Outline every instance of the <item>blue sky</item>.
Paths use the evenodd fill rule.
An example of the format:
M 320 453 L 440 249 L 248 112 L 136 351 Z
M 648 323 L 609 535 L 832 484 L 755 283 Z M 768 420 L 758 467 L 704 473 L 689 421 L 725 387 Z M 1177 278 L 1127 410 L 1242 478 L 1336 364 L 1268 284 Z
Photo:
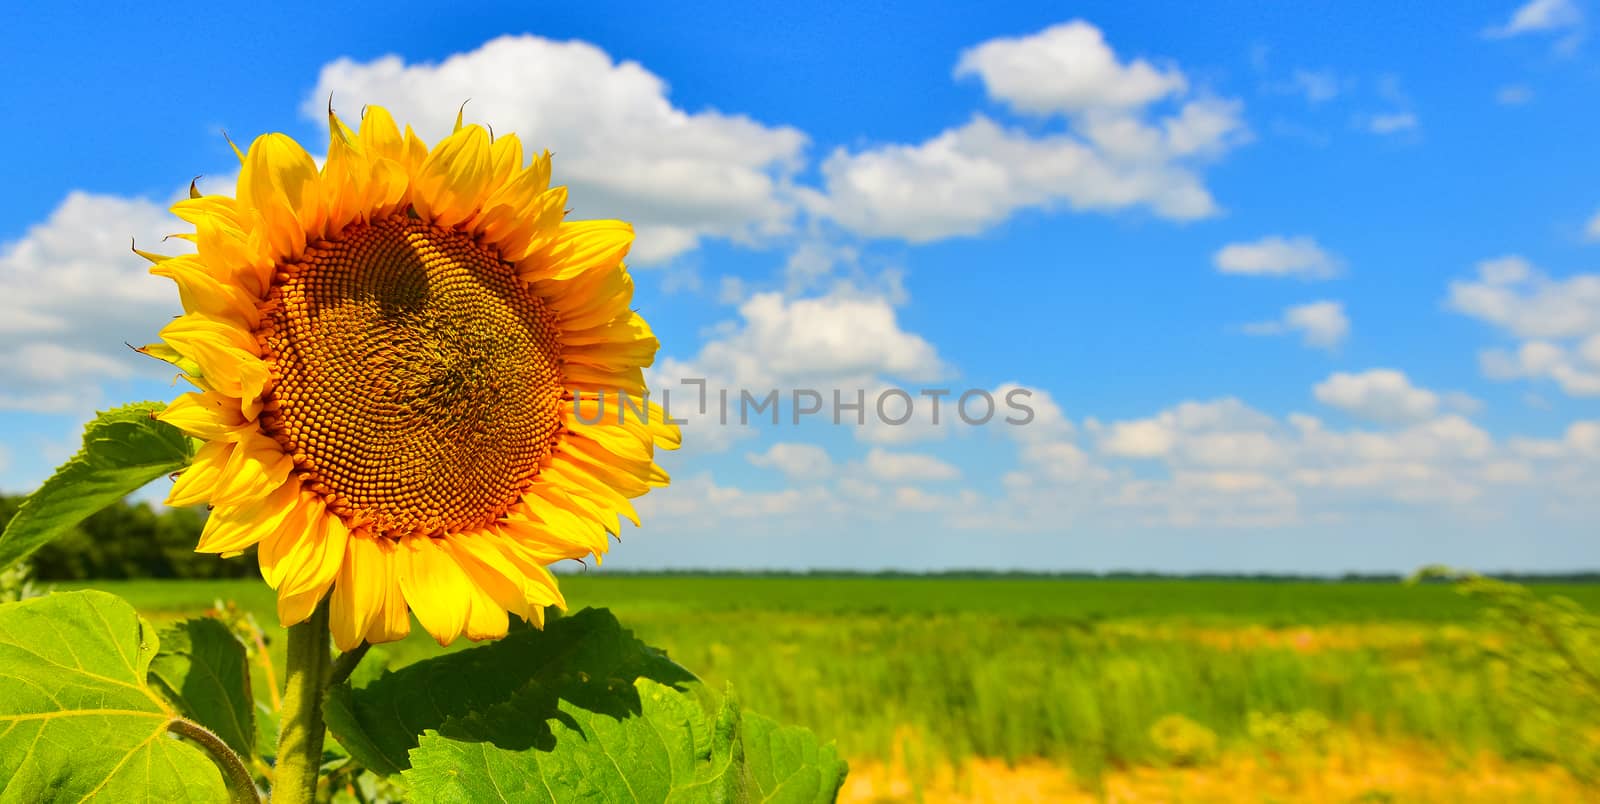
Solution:
M 180 228 L 163 209 L 197 174 L 208 189 L 226 192 L 237 167 L 220 129 L 240 140 L 281 129 L 321 152 L 327 96 L 348 115 L 379 102 L 434 139 L 468 97 L 467 116 L 551 149 L 576 217 L 623 217 L 636 223 L 637 304 L 663 341 L 653 379 L 666 388 L 689 376 L 732 391 L 906 389 L 920 401 L 906 426 L 736 426 L 691 419 L 684 450 L 662 459 L 676 483 L 651 497 L 606 566 L 1402 571 L 1435 561 L 1486 569 L 1571 569 L 1600 563 L 1600 191 L 1600 59 L 1589 34 L 1600 7 L 1582 0 L 1428 6 L 1377 3 L 1217 4 L 1203 20 L 1174 15 L 1164 4 L 1046 4 L 933 15 L 917 4 L 725 10 L 693 4 L 527 8 L 479 3 L 469 15 L 416 7 L 377 14 L 321 4 L 251 15 L 131 13 L 65 5 L 31 11 L 0 34 L 11 116 L 0 206 L 0 490 L 26 491 L 75 448 L 77 429 L 97 406 L 176 393 L 165 373 L 121 344 L 147 342 L 176 308 L 175 292 L 125 249 Z M 1029 392 L 1031 425 L 932 423 L 922 388 L 996 394 Z

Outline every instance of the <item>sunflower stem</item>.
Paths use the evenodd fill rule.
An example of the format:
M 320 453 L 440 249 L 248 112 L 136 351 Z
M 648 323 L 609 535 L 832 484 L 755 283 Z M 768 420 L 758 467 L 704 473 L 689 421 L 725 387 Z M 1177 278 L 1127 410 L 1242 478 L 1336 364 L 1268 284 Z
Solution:
M 330 645 L 328 602 L 323 599 L 309 619 L 288 629 L 286 676 L 271 800 L 275 804 L 313 804 L 315 798 L 325 736 L 322 702 L 332 665 Z
M 261 804 L 260 792 L 255 785 L 253 777 L 241 758 L 216 734 L 198 723 L 182 718 L 174 718 L 168 725 L 168 731 L 196 742 L 209 753 L 221 772 L 230 795 L 230 804 Z
M 372 646 L 370 642 L 363 642 L 351 650 L 341 653 L 334 661 L 331 677 L 328 682 L 328 686 L 335 686 L 348 680 Z

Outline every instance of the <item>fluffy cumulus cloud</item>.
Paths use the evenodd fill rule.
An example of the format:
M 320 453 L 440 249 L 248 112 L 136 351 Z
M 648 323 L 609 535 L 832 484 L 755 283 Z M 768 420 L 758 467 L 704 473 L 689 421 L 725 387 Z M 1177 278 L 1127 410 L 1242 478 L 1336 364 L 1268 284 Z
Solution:
M 669 390 L 673 416 L 687 418 L 694 450 L 721 451 L 737 440 L 754 436 L 764 423 L 793 424 L 797 413 L 807 422 L 832 422 L 836 406 L 863 405 L 856 412 L 840 407 L 840 421 L 864 419 L 875 424 L 878 394 L 904 383 L 934 381 L 949 371 L 930 341 L 901 327 L 896 307 L 905 301 L 895 282 L 886 287 L 869 288 L 848 282 L 837 282 L 828 292 L 792 295 L 777 291 L 752 292 L 737 304 L 738 318 L 716 324 L 693 357 L 662 357 L 648 375 L 653 388 Z M 891 399 L 890 415 L 899 418 L 899 402 Z
M 1231 243 L 1222 248 L 1213 255 L 1213 264 L 1219 272 L 1226 274 L 1269 277 L 1290 277 L 1304 279 L 1329 279 L 1339 276 L 1343 270 L 1341 261 L 1318 244 L 1313 238 L 1305 236 L 1286 237 L 1280 236 L 1267 236 L 1255 241 Z
M 1291 516 L 1310 508 L 1332 509 L 1359 499 L 1410 502 L 1464 501 L 1476 498 L 1487 484 L 1523 475 L 1507 468 L 1491 436 L 1459 414 L 1422 414 L 1427 405 L 1409 399 L 1400 404 L 1407 423 L 1386 430 L 1336 430 L 1311 415 L 1293 414 L 1281 420 L 1259 412 L 1234 399 L 1184 402 L 1151 418 L 1099 425 L 1099 452 L 1110 457 L 1135 457 L 1162 462 L 1169 471 L 1166 489 L 1204 483 L 1214 492 L 1240 495 L 1281 506 L 1278 515 Z M 1131 488 L 1152 494 L 1163 485 L 1141 477 Z M 1338 387 L 1333 395 L 1360 404 L 1360 395 Z M 1387 414 L 1394 413 L 1385 406 L 1364 405 Z
M 979 79 L 991 99 L 1017 114 L 1044 119 L 1048 130 L 1002 123 L 982 113 L 923 142 L 836 150 L 822 164 L 824 192 L 808 194 L 811 210 L 857 233 L 921 242 L 980 233 L 1022 210 L 1058 208 L 1106 212 L 1140 207 L 1166 219 L 1187 220 L 1215 215 L 1219 207 L 1202 181 L 1199 168 L 1248 138 L 1238 102 L 1195 92 L 1179 68 L 1119 58 L 1095 26 L 1076 20 L 1025 37 L 990 40 L 967 50 L 958 60 L 954 75 Z
M 708 377 L 755 391 L 802 386 L 863 388 L 881 376 L 923 381 L 938 377 L 944 370 L 934 346 L 922 337 L 901 329 L 894 306 L 883 296 L 859 296 L 844 292 L 796 298 L 772 292 L 754 294 L 738 306 L 740 321 L 725 323 L 692 361 L 663 365 L 662 374 L 678 373 L 682 377 Z
M 1562 279 L 1551 278 L 1522 257 L 1510 256 L 1480 262 L 1476 278 L 1451 282 L 1446 302 L 1450 309 L 1488 323 L 1515 341 L 1512 346 L 1491 348 L 1480 353 L 1480 364 L 1486 376 L 1496 380 L 1537 379 L 1552 381 L 1571 396 L 1600 397 L 1600 274 L 1578 274 Z
M 1313 392 L 1318 401 L 1356 417 L 1382 423 L 1409 423 L 1425 420 L 1435 415 L 1440 407 L 1440 396 L 1432 391 L 1414 386 L 1403 372 L 1391 369 L 1374 369 L 1359 373 L 1337 372 L 1315 386 Z
M 765 452 L 748 454 L 747 458 L 752 465 L 777 470 L 792 480 L 814 480 L 827 477 L 835 468 L 828 451 L 816 444 L 780 442 L 772 444 Z
M 167 280 L 148 275 L 149 264 L 130 250 L 130 238 L 135 238 L 143 248 L 174 253 L 187 250 L 185 241 L 159 242 L 163 236 L 182 226 L 161 204 L 146 200 L 75 192 L 68 195 L 45 221 L 32 227 L 19 239 L 0 247 L 0 330 L 8 346 L 0 358 L 0 408 L 82 414 L 99 404 L 102 381 L 172 374 L 166 365 L 132 352 L 126 343 L 148 344 L 165 321 L 180 312 L 175 291 Z
M 1083 444 L 1068 438 L 1020 451 L 1018 469 L 1004 476 L 1005 496 L 984 501 L 986 515 L 971 517 L 974 526 L 1038 527 L 1042 523 L 1085 523 L 1096 532 L 1127 526 L 1269 528 L 1361 521 L 1377 510 L 1474 511 L 1475 517 L 1500 512 L 1521 494 L 1547 492 L 1536 479 L 1550 477 L 1549 468 L 1590 448 L 1600 457 L 1600 430 L 1577 426 L 1563 440 L 1497 440 L 1465 416 L 1449 411 L 1448 395 L 1435 395 L 1431 405 L 1400 392 L 1398 402 L 1372 403 L 1373 394 L 1355 393 L 1335 382 L 1333 392 L 1320 393 L 1380 414 L 1381 426 L 1334 427 L 1308 414 L 1269 415 L 1233 398 L 1185 401 L 1146 418 L 1101 422 L 1090 418 L 1082 422 Z M 1568 486 L 1600 477 L 1600 459 L 1574 467 Z
M 572 187 L 571 206 L 575 218 L 621 217 L 637 224 L 638 237 L 633 256 L 636 262 L 660 261 L 689 250 L 707 235 L 747 240 L 788 230 L 794 211 L 785 186 L 799 165 L 807 138 L 799 131 L 713 110 L 687 111 L 672 104 L 664 81 L 639 63 L 615 60 L 599 47 L 580 41 L 561 42 L 525 35 L 502 37 L 438 63 L 409 63 L 394 55 L 363 62 L 343 58 L 324 67 L 302 110 L 307 117 L 321 121 L 330 93 L 339 107 L 385 104 L 398 120 L 412 123 L 430 141 L 448 133 L 453 116 L 445 113 L 471 98 L 467 113 L 492 123 L 498 131 L 515 131 L 528 147 L 547 148 L 555 154 L 555 179 Z
M 793 476 L 796 486 L 784 492 L 741 491 L 708 485 L 726 498 L 695 507 L 703 515 L 727 504 L 735 511 L 788 511 L 792 522 L 843 515 L 874 521 L 898 514 L 936 516 L 943 526 L 986 531 L 1115 532 L 1125 528 L 1282 528 L 1363 523 L 1383 511 L 1417 511 L 1434 518 L 1461 515 L 1475 520 L 1509 514 L 1521 500 L 1536 500 L 1557 516 L 1594 517 L 1593 485 L 1600 480 L 1600 422 L 1578 421 L 1557 438 L 1495 438 L 1464 414 L 1451 396 L 1415 387 L 1400 371 L 1379 370 L 1351 375 L 1336 375 L 1313 390 L 1319 400 L 1372 422 L 1343 428 L 1308 414 L 1270 415 L 1234 398 L 1184 401 L 1148 417 L 1104 422 L 1091 418 L 1011 442 L 1014 462 L 993 492 L 939 487 L 939 482 L 966 478 L 952 463 L 931 453 L 874 448 L 860 461 L 838 462 L 786 442 L 750 459 Z M 980 441 L 983 449 L 1004 449 L 1008 439 Z M 977 456 L 978 464 L 992 471 L 996 455 Z
M 1514 10 L 1509 19 L 1502 24 L 1490 27 L 1484 33 L 1491 38 L 1505 38 L 1538 33 L 1547 33 L 1575 28 L 1583 24 L 1583 12 L 1575 0 L 1530 0 Z
M 893 452 L 874 447 L 865 457 L 865 466 L 868 472 L 877 479 L 890 482 L 952 480 L 960 477 L 960 471 L 954 466 L 930 455 L 914 453 Z
M 1304 344 L 1311 347 L 1330 350 L 1337 348 L 1349 335 L 1351 326 L 1342 302 L 1326 300 L 1287 307 L 1279 319 L 1243 325 L 1243 332 L 1252 335 L 1270 335 L 1299 334 Z
M 1022 112 L 1039 115 L 1105 109 L 1137 109 L 1164 98 L 1185 92 L 1189 81 L 1176 66 L 1158 67 L 1140 58 L 1122 63 L 1095 25 L 1079 20 L 1057 25 L 1029 36 L 988 40 L 962 53 L 955 69 L 956 77 L 976 76 L 981 79 L 991 98 Z

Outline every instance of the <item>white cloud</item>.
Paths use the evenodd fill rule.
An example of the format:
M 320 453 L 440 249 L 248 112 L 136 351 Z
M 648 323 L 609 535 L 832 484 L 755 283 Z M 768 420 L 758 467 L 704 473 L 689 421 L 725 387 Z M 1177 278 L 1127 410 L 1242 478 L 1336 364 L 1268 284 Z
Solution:
M 957 76 L 974 75 L 982 79 L 991 97 L 1023 113 L 1061 116 L 1064 129 L 1048 132 L 1003 124 L 982 113 L 921 143 L 880 145 L 856 151 L 838 148 L 821 164 L 825 191 L 806 193 L 812 211 L 860 234 L 921 242 L 981 233 L 1021 210 L 1068 208 L 1073 210 L 1108 212 L 1141 207 L 1167 219 L 1188 220 L 1215 215 L 1219 209 L 1199 176 L 1198 167 L 1248 138 L 1238 102 L 1189 92 L 1187 79 L 1176 68 L 1158 69 L 1143 61 L 1120 62 L 1097 30 L 1083 22 L 1072 22 L 1025 38 L 991 40 L 966 51 L 956 69 Z
M 759 467 L 776 469 L 792 480 L 817 480 L 826 478 L 833 472 L 833 464 L 826 450 L 819 445 L 800 443 L 780 442 L 772 445 L 763 453 L 753 453 L 746 456 L 751 464 Z
M 1480 262 L 1478 279 L 1452 281 L 1446 303 L 1449 308 L 1499 327 L 1519 338 L 1577 338 L 1600 332 L 1600 274 L 1578 274 L 1563 280 L 1554 280 L 1533 268 L 1525 259 L 1513 256 Z
M 1577 27 L 1583 23 L 1583 13 L 1574 0 L 1531 0 L 1516 9 L 1505 24 L 1487 29 L 1484 34 L 1491 38 L 1505 38 L 1534 33 L 1547 32 Z
M 1537 339 L 1525 341 L 1513 350 L 1497 348 L 1485 350 L 1479 354 L 1480 366 L 1485 376 L 1495 380 L 1532 379 L 1545 379 L 1554 381 L 1568 395 L 1576 397 L 1600 397 L 1600 334 L 1590 336 L 1573 349 L 1550 341 Z
M 1181 491 L 1186 485 L 1245 493 L 1283 517 L 1307 508 L 1352 511 L 1379 499 L 1416 504 L 1475 499 L 1487 485 L 1522 477 L 1486 432 L 1459 415 L 1447 414 L 1414 419 L 1398 429 L 1336 431 L 1312 417 L 1294 413 L 1282 421 L 1258 412 L 1231 398 L 1206 402 L 1185 402 L 1147 419 L 1124 421 L 1100 427 L 1100 453 L 1114 457 L 1136 457 L 1161 460 L 1171 475 L 1167 482 L 1149 479 L 1128 480 L 1122 487 L 1129 504 L 1179 506 L 1187 519 L 1216 522 L 1223 510 L 1208 518 L 1185 504 Z M 1231 511 L 1245 522 L 1266 514 L 1246 508 Z
M 1600 242 L 1600 210 L 1597 210 L 1593 216 L 1588 221 L 1585 227 L 1584 233 L 1587 240 L 1591 242 Z
M 815 486 L 784 489 L 776 491 L 753 491 L 718 484 L 708 473 L 674 478 L 672 494 L 652 494 L 640 499 L 637 506 L 642 517 L 653 520 L 659 517 L 663 523 L 686 522 L 703 531 L 710 522 L 727 519 L 738 520 L 778 517 L 786 519 L 803 515 L 830 517 L 845 511 L 847 503 L 823 487 Z
M 1326 300 L 1288 307 L 1279 320 L 1246 324 L 1242 329 L 1248 335 L 1278 335 L 1298 332 L 1307 346 L 1330 350 L 1339 346 L 1349 334 L 1350 323 L 1341 302 Z
M 1495 94 L 1495 101 L 1502 105 L 1513 106 L 1526 104 L 1532 100 L 1534 96 L 1533 90 L 1525 85 L 1507 85 L 1499 88 Z
M 953 387 L 903 389 L 912 396 L 910 419 L 900 424 L 889 423 L 869 412 L 865 425 L 853 428 L 857 440 L 876 445 L 901 445 L 945 439 L 953 434 L 962 435 L 984 428 L 998 428 L 1007 437 L 1020 443 L 1041 443 L 1072 435 L 1074 427 L 1050 394 L 1042 389 L 1004 382 L 994 389 L 965 389 Z M 903 400 L 891 399 L 886 407 L 887 418 L 897 420 L 906 414 Z M 871 406 L 886 387 L 868 388 L 865 396 Z
M 1133 458 L 1151 458 L 1162 457 L 1170 453 L 1177 440 L 1170 422 L 1154 419 L 1116 422 L 1098 444 L 1101 452 L 1113 456 Z
M 895 490 L 893 500 L 896 507 L 903 510 L 919 512 L 930 512 L 939 510 L 946 507 L 949 501 L 945 498 L 938 495 L 934 495 L 913 487 L 900 487 Z
M 963 52 L 954 71 L 956 77 L 978 76 L 992 99 L 1006 103 L 1021 112 L 1036 114 L 1071 114 L 1090 110 L 1138 108 L 1167 97 L 1185 93 L 1189 82 L 1177 67 L 1159 68 L 1140 58 L 1123 64 L 1094 25 L 1078 19 L 1024 37 L 991 39 Z
M 1330 70 L 1315 71 L 1298 69 L 1293 72 L 1291 80 L 1294 87 L 1312 104 L 1322 103 L 1332 99 L 1338 95 L 1341 88 L 1339 78 Z
M 961 473 L 955 466 L 928 455 L 914 453 L 892 452 L 874 447 L 865 457 L 865 467 L 870 474 L 881 480 L 890 482 L 951 480 L 960 477 Z
M 1335 373 L 1313 388 L 1317 400 L 1351 415 L 1381 423 L 1410 423 L 1425 420 L 1434 416 L 1440 408 L 1440 396 L 1434 392 L 1414 386 L 1403 372 L 1391 369 L 1374 369 L 1359 373 Z
M 888 297 L 839 283 L 827 294 L 792 298 L 777 292 L 755 293 L 738 305 L 739 320 L 718 323 L 693 358 L 663 358 L 647 375 L 653 389 L 670 389 L 673 416 L 686 419 L 685 442 L 692 450 L 721 451 L 740 438 L 754 435 L 763 422 L 770 427 L 774 408 L 767 405 L 769 394 L 777 392 L 776 407 L 779 423 L 791 423 L 801 401 L 808 407 L 821 404 L 820 412 L 808 415 L 810 421 L 832 422 L 837 393 L 840 421 L 854 425 L 857 413 L 842 408 L 861 400 L 866 405 L 860 416 L 875 422 L 875 402 L 889 379 L 930 382 L 948 371 L 930 342 L 900 327 L 894 305 Z M 703 412 L 699 409 L 698 388 L 683 381 L 703 381 L 708 404 Z M 878 428 L 892 434 L 915 429 L 915 421 L 902 426 Z M 725 410 L 720 400 L 724 392 L 727 400 Z M 867 427 L 855 427 L 858 437 Z
M 1092 457 L 1077 445 L 1066 440 L 1026 444 L 1019 457 L 1027 472 L 1011 477 L 1013 483 L 1031 484 L 1035 478 L 1054 484 L 1093 484 L 1103 482 L 1109 477 L 1104 468 L 1096 465 Z
M 727 326 L 705 345 L 690 365 L 701 373 L 679 375 L 721 378 L 758 394 L 772 387 L 791 388 L 811 383 L 818 388 L 864 388 L 876 378 L 885 376 L 915 380 L 935 379 L 945 371 L 934 347 L 924 338 L 901 329 L 893 306 L 885 298 L 841 293 L 793 299 L 774 292 L 752 295 L 739 306 L 740 323 Z
M 4 332 L 8 347 L 0 356 L 0 407 L 41 412 L 82 413 L 99 402 L 100 381 L 140 375 L 159 376 L 172 374 L 168 366 L 133 352 L 126 344 L 150 343 L 165 320 L 181 312 L 176 292 L 168 280 L 148 275 L 149 263 L 131 252 L 130 242 L 136 238 L 142 248 L 174 254 L 191 250 L 185 241 L 159 242 L 162 236 L 183 226 L 160 205 L 147 200 L 74 192 L 69 194 L 44 222 L 32 226 L 20 239 L 0 247 L 0 332 Z
M 1234 243 L 1225 246 L 1213 256 L 1214 266 L 1222 273 L 1229 274 L 1276 277 L 1293 277 L 1305 279 L 1328 279 L 1340 275 L 1342 268 L 1340 261 L 1321 247 L 1311 237 L 1303 236 L 1290 237 L 1268 236 L 1255 241 Z
M 1422 123 L 1415 112 L 1410 98 L 1403 88 L 1398 75 L 1381 75 L 1376 82 L 1376 93 L 1388 106 L 1387 111 L 1356 116 L 1355 122 L 1361 128 L 1372 134 L 1396 137 L 1407 135 L 1407 140 L 1414 141 Z
M 1414 131 L 1419 127 L 1420 122 L 1415 114 L 1410 112 L 1396 112 L 1372 115 L 1366 122 L 1366 129 L 1373 133 L 1383 135 L 1399 134 Z
M 1065 206 L 1078 211 L 1114 211 L 1144 204 L 1163 217 L 1186 221 L 1215 214 L 1217 206 L 1195 173 L 1168 160 L 1114 161 L 1091 145 L 1071 135 L 1038 136 L 1003 126 L 981 115 L 966 124 L 918 145 L 889 145 L 852 154 L 840 148 L 827 158 L 822 167 L 827 193 L 812 204 L 816 210 L 860 234 L 921 242 L 981 233 L 1023 209 Z M 1157 149 L 1173 149 L 1176 141 L 1160 134 Z
M 1575 422 L 1559 439 L 1496 439 L 1465 417 L 1446 411 L 1455 404 L 1437 393 L 1431 406 L 1416 402 L 1410 382 L 1369 383 L 1377 392 L 1321 394 L 1390 422 L 1381 429 L 1337 429 L 1309 415 L 1270 416 L 1232 398 L 1182 402 L 1147 418 L 1102 424 L 1090 418 L 1078 425 L 1094 439 L 1094 452 L 1084 450 L 1068 436 L 1017 443 L 1016 466 L 1000 475 L 1000 491 L 987 495 L 970 488 L 931 493 L 919 485 L 953 477 L 956 467 L 926 457 L 874 448 L 861 463 L 828 462 L 836 482 L 810 486 L 816 475 L 797 476 L 796 487 L 781 492 L 733 490 L 695 477 L 687 481 L 698 501 L 680 504 L 682 518 L 784 516 L 786 522 L 820 522 L 841 517 L 876 520 L 895 515 L 937 515 L 947 527 L 995 532 L 1104 533 L 1132 527 L 1201 528 L 1289 528 L 1330 525 L 1363 526 L 1405 509 L 1433 518 L 1456 514 L 1474 521 L 1507 514 L 1524 499 L 1560 503 L 1571 516 L 1592 515 L 1592 488 L 1600 479 L 1600 422 Z M 993 467 L 992 461 L 978 455 L 976 466 Z M 815 473 L 823 461 L 809 458 Z
M 1098 449 L 1103 454 L 1117 457 L 1178 459 L 1202 466 L 1243 465 L 1265 465 L 1277 460 L 1276 448 L 1260 434 L 1271 424 L 1272 420 L 1231 397 L 1207 402 L 1184 402 L 1151 418 L 1113 422 L 1108 426 L 1096 423 L 1091 429 L 1098 437 Z
M 1527 458 L 1549 460 L 1600 459 L 1600 421 L 1576 421 L 1568 426 L 1560 439 L 1544 439 L 1513 438 L 1508 442 L 1513 452 Z
M 999 401 L 1005 415 L 1015 415 L 1019 420 L 1028 419 L 1026 424 L 1021 424 L 1008 428 L 1007 432 L 1018 442 L 1037 442 L 1072 436 L 1075 428 L 1051 393 L 1042 389 L 1013 382 L 1007 382 L 992 390 L 992 396 Z M 1018 408 L 1026 407 L 1026 411 Z
M 526 35 L 501 37 L 439 63 L 407 63 L 394 54 L 363 63 L 346 58 L 327 64 L 301 109 L 307 118 L 322 121 L 330 92 L 339 107 L 385 104 L 399 121 L 412 123 L 429 142 L 449 132 L 456 108 L 470 97 L 467 113 L 491 123 L 497 131 L 515 131 L 528 148 L 548 148 L 555 154 L 554 179 L 572 187 L 570 204 L 575 218 L 621 218 L 635 222 L 639 236 L 632 255 L 635 262 L 658 262 L 689 250 L 704 236 L 748 240 L 789 230 L 794 212 L 786 186 L 800 163 L 807 137 L 793 128 L 768 126 L 743 116 L 705 110 L 692 113 L 672 105 L 665 81 L 634 61 L 616 61 L 599 47 L 580 41 L 561 42 Z

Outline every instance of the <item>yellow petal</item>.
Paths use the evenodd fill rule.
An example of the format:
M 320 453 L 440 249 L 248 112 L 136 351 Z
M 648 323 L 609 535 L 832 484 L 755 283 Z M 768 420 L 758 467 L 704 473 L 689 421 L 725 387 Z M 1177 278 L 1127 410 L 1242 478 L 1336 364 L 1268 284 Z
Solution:
M 448 645 L 461 634 L 466 624 L 471 597 L 470 581 L 441 542 L 427 537 L 409 537 L 401 541 L 398 557 L 399 582 L 406 601 L 422 625 L 440 645 Z
M 358 646 L 383 612 L 387 590 L 395 585 L 392 563 L 387 552 L 377 542 L 389 540 L 357 535 L 347 540 L 345 553 L 334 584 L 330 601 L 330 626 L 336 646 L 344 652 Z
M 555 238 L 543 251 L 545 262 L 545 278 L 556 280 L 572 279 L 592 270 L 613 269 L 620 265 L 635 238 L 632 224 L 616 220 L 590 220 L 585 221 L 569 221 L 562 224 Z
M 236 448 L 233 452 L 211 497 L 212 504 L 219 506 L 240 504 L 258 499 L 284 483 L 293 467 L 293 460 L 276 441 L 260 433 L 247 430 L 242 432 Z
M 571 432 L 567 436 L 587 439 L 594 442 L 612 454 L 625 460 L 648 463 L 654 459 L 650 445 L 643 441 L 623 427 L 606 424 L 591 425 L 569 419 L 567 425 Z
M 252 336 L 234 324 L 197 313 L 191 313 L 178 318 L 161 331 L 161 338 L 178 352 L 198 365 L 208 387 L 241 400 L 241 413 L 252 419 L 259 411 L 260 396 L 268 378 L 269 371 Z
M 240 551 L 273 535 L 290 519 L 300 504 L 301 493 L 299 481 L 289 481 L 261 499 L 239 505 L 214 507 L 208 518 L 195 551 L 205 553 L 231 553 Z
M 508 631 L 509 619 L 506 609 L 495 600 L 481 587 L 469 581 L 468 587 L 470 598 L 467 619 L 463 629 L 464 634 L 471 640 L 476 641 L 504 637 Z
M 631 303 L 634 286 L 632 279 L 622 267 L 614 266 L 587 271 L 571 279 L 540 281 L 535 284 L 536 292 L 549 301 L 564 329 L 579 330 L 602 325 L 627 312 Z
M 380 106 L 367 106 L 361 119 L 358 138 L 363 149 L 370 155 L 391 160 L 403 164 L 406 159 L 406 145 L 394 120 L 387 110 Z
M 568 537 L 549 524 L 526 516 L 508 515 L 498 523 L 508 557 L 518 561 L 518 565 L 529 564 L 544 565 L 567 559 L 579 559 L 591 553 L 591 548 L 585 543 Z
M 399 582 L 397 566 L 399 547 L 389 539 L 375 539 L 379 562 L 372 572 L 373 582 L 380 584 L 382 595 L 382 607 L 366 634 L 366 641 L 375 644 L 403 639 L 409 634 L 411 625 L 410 613 Z
M 185 507 L 208 502 L 230 459 L 235 448 L 233 442 L 215 441 L 201 446 L 190 464 L 178 477 L 164 504 L 173 507 Z
M 563 380 L 568 389 L 590 392 L 619 392 L 636 396 L 644 394 L 647 389 L 641 368 L 636 366 L 616 369 L 607 369 L 575 363 L 563 365 Z
M 289 566 L 285 559 L 294 554 L 297 546 L 311 536 L 317 520 L 326 517 L 325 506 L 319 496 L 301 489 L 300 495 L 294 506 L 272 530 L 259 541 L 257 556 L 263 579 L 274 589 L 280 589 Z
M 494 175 L 492 151 L 486 132 L 474 124 L 452 134 L 434 147 L 414 178 L 412 192 L 412 203 L 419 215 L 437 226 L 447 228 L 462 222 L 475 214 L 487 198 Z
M 303 622 L 309 618 L 322 598 L 327 594 L 330 582 L 321 586 L 298 594 L 279 596 L 277 608 L 281 625 L 286 628 Z
M 319 172 L 313 159 L 296 141 L 284 134 L 272 133 L 258 137 L 247 152 L 238 182 L 236 197 L 242 212 L 255 213 L 263 229 L 258 231 L 271 246 L 273 257 L 279 259 L 300 254 L 304 249 L 308 233 L 316 237 L 323 236 L 324 212 Z
M 213 391 L 183 393 L 153 417 L 175 427 L 191 436 L 205 441 L 236 440 L 240 430 L 251 424 L 241 414 L 238 400 Z
M 207 266 L 192 256 L 165 260 L 149 269 L 151 274 L 172 279 L 178 287 L 182 306 L 186 312 L 199 313 L 214 319 L 231 322 L 252 331 L 259 323 L 258 302 L 236 283 L 218 280 Z
M 341 518 L 325 509 L 312 508 L 308 516 L 305 531 L 280 551 L 281 558 L 273 569 L 281 595 L 297 595 L 316 588 L 325 588 L 333 581 L 344 558 L 349 537 L 348 529 Z

